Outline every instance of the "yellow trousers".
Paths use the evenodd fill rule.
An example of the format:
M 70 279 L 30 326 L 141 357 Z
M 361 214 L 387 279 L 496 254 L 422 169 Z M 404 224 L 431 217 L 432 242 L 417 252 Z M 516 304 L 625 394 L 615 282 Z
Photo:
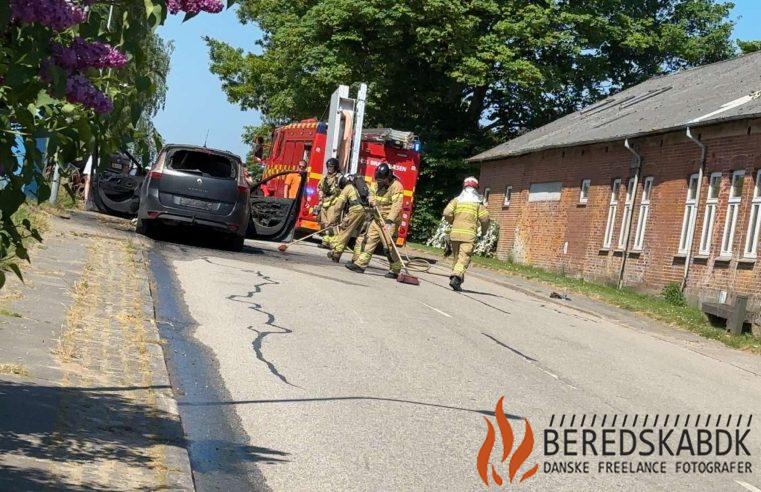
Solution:
M 365 218 L 365 212 L 362 208 L 353 211 L 351 210 L 345 214 L 341 223 L 338 227 L 338 232 L 333 238 L 331 242 L 333 253 L 339 257 L 344 251 L 353 234 L 362 226 Z
M 340 211 L 337 207 L 333 205 L 334 199 L 326 203 L 321 207 L 318 219 L 322 228 L 331 227 L 322 234 L 323 244 L 328 245 L 332 242 L 337 231 L 337 223 L 340 217 Z
M 366 268 L 370 262 L 373 254 L 378 245 L 383 242 L 385 247 L 385 242 L 383 239 L 381 227 L 375 220 L 370 225 L 366 233 L 358 239 L 354 251 L 353 262 L 358 266 L 362 268 Z M 392 247 L 389 252 L 390 258 L 389 271 L 396 273 L 400 273 L 402 266 L 401 259 L 397 256 L 395 251 Z M 397 224 L 391 225 L 391 239 L 395 241 L 395 237 L 397 230 Z
M 456 276 L 463 280 L 466 270 L 468 269 L 474 249 L 474 243 L 472 242 L 451 241 L 453 263 L 452 276 Z

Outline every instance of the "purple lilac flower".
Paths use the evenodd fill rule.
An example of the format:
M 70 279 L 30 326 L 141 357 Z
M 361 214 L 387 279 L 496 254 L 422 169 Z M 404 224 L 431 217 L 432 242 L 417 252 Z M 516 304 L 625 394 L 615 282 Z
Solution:
M 171 14 L 176 14 L 181 11 L 193 14 L 198 13 L 202 11 L 212 13 L 216 13 L 221 12 L 224 8 L 224 3 L 220 0 L 167 0 L 167 5 L 168 9 Z
M 120 68 L 127 64 L 127 59 L 125 55 L 116 49 L 106 43 L 85 41 L 81 37 L 77 37 L 69 46 L 63 46 L 59 44 L 54 44 L 52 48 L 54 60 L 60 66 L 72 70 L 79 70 L 87 68 Z
M 11 13 L 11 17 L 14 22 L 29 24 L 36 23 L 41 24 L 57 31 L 61 31 L 84 21 L 86 17 L 86 12 L 81 6 L 71 0 L 10 0 Z
M 74 74 L 67 79 L 66 96 L 68 101 L 72 103 L 77 103 L 93 109 L 98 113 L 110 113 L 113 109 L 113 103 L 106 95 L 95 87 L 90 80 L 81 74 Z

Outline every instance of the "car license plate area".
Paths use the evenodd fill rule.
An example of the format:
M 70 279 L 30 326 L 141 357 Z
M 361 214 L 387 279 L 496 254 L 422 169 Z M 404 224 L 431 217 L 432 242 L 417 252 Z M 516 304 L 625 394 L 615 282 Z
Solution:
M 176 196 L 174 198 L 175 204 L 180 206 L 202 210 L 211 211 L 218 211 L 220 207 L 221 203 L 219 202 L 214 202 L 203 200 L 190 198 L 186 197 Z

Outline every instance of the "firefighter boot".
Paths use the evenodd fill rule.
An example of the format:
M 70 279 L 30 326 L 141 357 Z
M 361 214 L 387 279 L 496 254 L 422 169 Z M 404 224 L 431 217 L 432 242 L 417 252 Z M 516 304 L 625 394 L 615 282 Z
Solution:
M 357 273 L 364 273 L 366 269 L 359 266 L 352 262 L 348 263 L 346 263 L 345 266 L 346 268 Z
M 462 282 L 461 278 L 454 275 L 450 277 L 450 283 L 449 283 L 452 289 L 459 292 L 462 290 L 461 286 Z
M 341 254 L 334 251 L 331 251 L 327 253 L 327 257 L 331 260 L 336 263 L 339 263 Z
M 399 274 L 392 271 L 388 271 L 385 275 L 385 278 L 396 279 L 397 279 Z

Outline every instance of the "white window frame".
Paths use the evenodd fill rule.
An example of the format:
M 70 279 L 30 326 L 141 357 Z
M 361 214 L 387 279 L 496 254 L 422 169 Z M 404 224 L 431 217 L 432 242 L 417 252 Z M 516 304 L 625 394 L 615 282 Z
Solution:
M 687 254 L 689 248 L 695 225 L 697 210 L 697 191 L 700 184 L 698 181 L 699 174 L 692 174 L 688 180 L 687 194 L 685 202 L 685 206 L 682 226 L 680 236 L 678 251 L 679 254 Z
M 643 187 L 642 198 L 640 206 L 633 247 L 633 251 L 642 251 L 647 223 L 649 217 L 649 213 L 654 177 L 650 176 L 645 178 L 643 182 Z
M 511 200 L 512 190 L 513 186 L 506 186 L 503 202 L 503 207 L 509 207 Z
M 627 186 L 626 195 L 622 217 L 621 228 L 619 233 L 618 248 L 623 250 L 626 246 L 627 237 L 632 216 L 632 210 L 634 198 L 636 191 L 634 187 L 635 178 L 633 177 L 628 179 Z
M 620 192 L 621 178 L 617 178 L 612 182 L 611 189 L 611 195 L 603 244 L 603 248 L 608 249 L 611 247 L 614 229 L 616 213 L 617 215 L 618 196 Z
M 591 179 L 583 179 L 580 188 L 579 203 L 584 204 L 588 202 L 589 195 L 589 191 L 591 187 Z
M 757 258 L 760 232 L 761 230 L 761 169 L 756 172 L 754 185 L 754 189 L 750 212 L 744 252 L 744 257 L 753 259 Z
M 742 191 L 744 187 L 745 170 L 737 170 L 732 173 L 725 223 L 720 252 L 721 257 L 731 257 L 733 252 L 733 245 L 736 233 L 736 228 L 740 211 L 740 207 L 742 198 Z M 736 182 L 742 180 L 743 187 L 736 193 Z
M 722 173 L 717 172 L 710 175 L 705 208 L 704 213 L 704 217 L 699 248 L 699 254 L 704 255 L 709 255 L 711 250 L 715 220 L 717 212 L 720 193 L 721 189 Z
M 490 187 L 486 187 L 488 188 L 485 188 L 483 196 L 483 203 L 484 205 L 488 205 L 488 202 L 490 195 L 491 190 Z

